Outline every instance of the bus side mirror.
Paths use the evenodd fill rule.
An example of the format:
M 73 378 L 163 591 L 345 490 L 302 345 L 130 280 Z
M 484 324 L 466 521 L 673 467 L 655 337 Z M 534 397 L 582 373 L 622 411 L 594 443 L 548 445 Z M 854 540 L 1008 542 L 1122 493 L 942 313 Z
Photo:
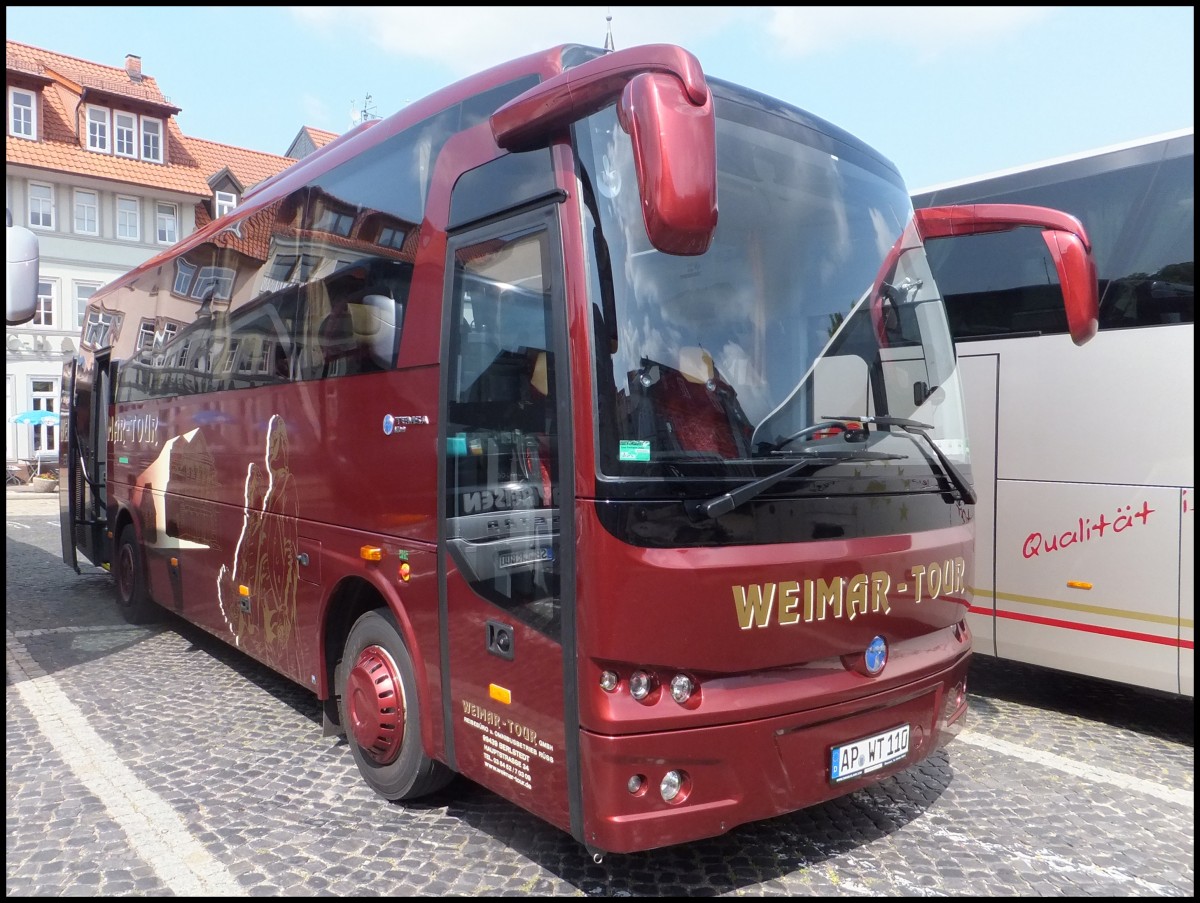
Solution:
M 11 211 L 7 213 L 6 233 L 6 323 L 10 326 L 24 324 L 33 319 L 36 310 L 39 275 L 39 250 L 37 236 L 26 227 L 12 225 Z
M 644 220 L 649 240 L 657 250 L 674 255 L 700 255 L 707 251 L 715 231 L 717 219 L 715 121 L 711 93 L 702 105 L 694 105 L 686 95 L 682 83 L 673 76 L 655 72 L 638 75 L 625 87 L 618 108 L 618 121 L 631 138 Z
M 717 216 L 716 187 L 715 115 L 712 98 L 698 60 L 687 51 L 672 45 L 644 45 L 608 53 L 554 76 L 500 107 L 490 117 L 491 130 L 498 146 L 514 153 L 544 147 L 569 125 L 617 101 L 620 125 L 631 137 L 642 207 L 648 237 L 656 250 L 677 255 L 700 255 L 708 249 L 715 231 Z
M 1056 269 L 1062 291 L 1069 332 L 1075 345 L 1083 345 L 1095 335 L 1098 329 L 1099 290 L 1095 264 L 1086 230 L 1077 218 L 1061 211 L 1037 206 L 1008 204 L 979 204 L 923 208 L 914 211 L 914 221 L 922 240 L 1004 231 L 1023 226 L 1040 227 Z

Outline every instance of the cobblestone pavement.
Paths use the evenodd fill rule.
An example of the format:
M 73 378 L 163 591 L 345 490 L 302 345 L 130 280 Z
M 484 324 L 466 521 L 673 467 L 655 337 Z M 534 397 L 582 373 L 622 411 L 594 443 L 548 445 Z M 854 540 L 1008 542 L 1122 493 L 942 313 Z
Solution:
M 114 609 L 108 575 L 90 568 L 78 576 L 60 561 L 56 500 L 9 496 L 6 514 L 6 888 L 8 896 L 350 896 L 354 895 L 759 896 L 1194 896 L 1194 703 L 976 658 L 969 729 L 944 752 L 874 787 L 808 810 L 741 828 L 717 839 L 594 863 L 572 838 L 462 778 L 419 805 L 387 805 L 364 787 L 345 744 L 321 735 L 318 705 L 306 692 L 179 620 L 144 629 L 126 626 Z

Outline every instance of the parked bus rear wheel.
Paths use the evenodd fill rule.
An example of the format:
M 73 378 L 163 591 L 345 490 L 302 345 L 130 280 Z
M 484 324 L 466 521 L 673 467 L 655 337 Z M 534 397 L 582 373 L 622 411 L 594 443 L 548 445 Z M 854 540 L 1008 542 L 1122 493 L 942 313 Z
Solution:
M 420 733 L 420 712 L 417 698 L 415 670 L 391 611 L 380 609 L 365 613 L 356 621 L 347 638 L 340 674 L 339 701 L 340 722 L 357 765 L 367 784 L 380 795 L 391 801 L 414 799 L 431 793 L 445 786 L 454 775 L 448 768 L 424 754 Z
M 117 606 L 126 621 L 132 624 L 147 624 L 159 619 L 160 610 L 150 597 L 147 585 L 142 551 L 133 524 L 128 524 L 121 530 L 115 560 L 114 574 Z

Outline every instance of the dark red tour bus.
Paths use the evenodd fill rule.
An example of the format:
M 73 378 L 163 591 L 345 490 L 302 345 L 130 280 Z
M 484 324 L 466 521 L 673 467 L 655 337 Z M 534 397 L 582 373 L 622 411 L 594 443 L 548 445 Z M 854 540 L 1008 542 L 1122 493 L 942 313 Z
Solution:
M 64 384 L 65 433 L 61 455 L 64 560 L 111 569 L 121 610 L 135 623 L 169 609 L 312 691 L 324 704 L 327 731 L 344 734 L 365 781 L 388 801 L 429 795 L 458 772 L 566 831 L 596 856 L 689 842 L 851 792 L 923 760 L 958 731 L 966 712 L 974 501 L 959 372 L 942 299 L 925 263 L 925 239 L 1027 227 L 1041 230 L 1059 270 L 1072 337 L 1081 344 L 1095 331 L 1096 289 L 1087 238 L 1077 220 L 1044 208 L 997 206 L 914 209 L 903 181 L 889 161 L 844 131 L 785 103 L 706 76 L 691 53 L 663 44 L 610 52 L 568 44 L 487 70 L 352 132 L 248 194 L 239 208 L 94 294 Z

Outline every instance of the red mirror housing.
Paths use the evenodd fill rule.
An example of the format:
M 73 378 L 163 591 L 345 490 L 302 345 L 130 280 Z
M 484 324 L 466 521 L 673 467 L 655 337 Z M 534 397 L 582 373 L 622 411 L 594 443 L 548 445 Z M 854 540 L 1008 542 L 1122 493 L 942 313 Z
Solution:
M 657 250 L 676 255 L 702 255 L 711 243 L 717 220 L 715 138 L 715 116 L 712 98 L 698 60 L 693 55 L 674 45 L 644 45 L 606 54 L 554 76 L 500 107 L 489 119 L 496 145 L 515 153 L 545 146 L 572 123 L 616 102 L 621 126 L 631 137 L 643 214 L 649 239 Z
M 1060 281 L 1070 336 L 1076 345 L 1083 345 L 1093 337 L 1098 329 L 1099 291 L 1095 264 L 1087 234 L 1081 222 L 1075 217 L 1058 210 L 1028 205 L 981 204 L 924 208 L 914 211 L 914 222 L 922 240 L 1003 231 L 1025 226 L 1041 228 Z
M 699 255 L 708 251 L 717 223 L 715 120 L 711 94 L 699 106 L 689 99 L 681 82 L 673 76 L 655 72 L 638 75 L 624 88 L 617 113 L 621 126 L 631 137 L 644 219 L 648 237 L 657 250 L 676 255 Z

